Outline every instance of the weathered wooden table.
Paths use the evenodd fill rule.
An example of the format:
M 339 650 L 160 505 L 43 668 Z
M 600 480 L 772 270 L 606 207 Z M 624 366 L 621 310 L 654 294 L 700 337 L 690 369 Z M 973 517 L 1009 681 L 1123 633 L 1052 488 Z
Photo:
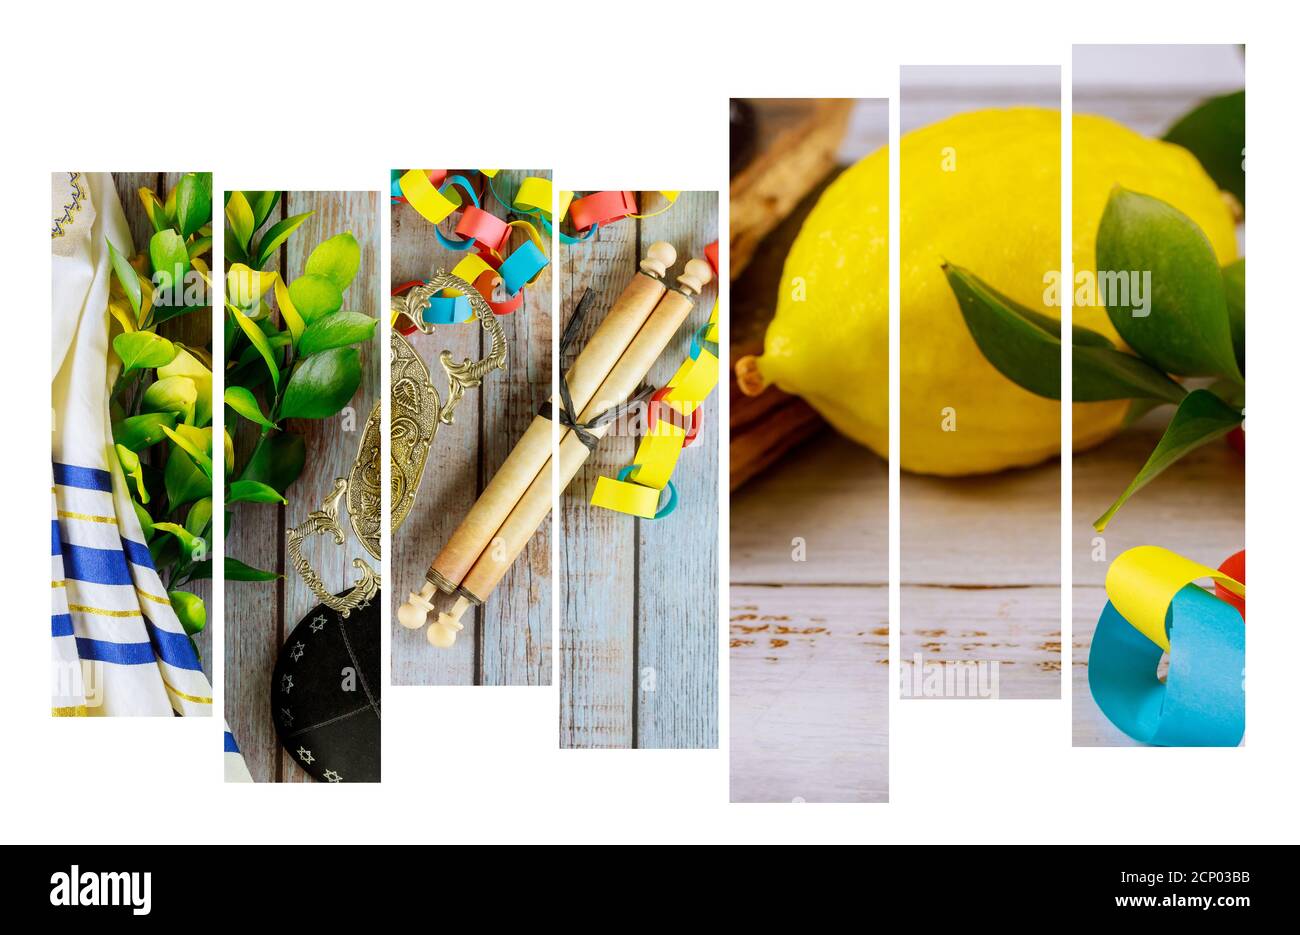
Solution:
M 874 802 L 888 799 L 888 475 L 885 461 L 828 430 L 732 495 L 730 608 L 731 800 L 739 802 Z
M 227 582 L 225 588 L 225 706 L 227 720 L 254 781 L 310 781 L 310 777 L 278 746 L 270 710 L 270 680 L 277 653 L 301 617 L 319 602 L 286 560 L 286 529 L 303 522 L 331 490 L 336 478 L 348 476 L 368 414 L 378 397 L 380 382 L 380 332 L 368 346 L 360 347 L 363 375 L 361 385 L 348 408 L 325 420 L 290 420 L 289 427 L 306 435 L 306 459 L 303 473 L 287 492 L 288 506 L 245 503 L 235 504 L 225 553 L 258 568 L 278 571 L 282 580 L 262 583 Z M 281 218 L 311 210 L 315 212 L 292 236 L 268 269 L 283 270 L 290 279 L 302 274 L 307 257 L 316 245 L 333 235 L 350 230 L 362 249 L 358 274 L 344 295 L 344 307 L 383 319 L 388 303 L 381 294 L 379 266 L 379 192 L 285 192 L 276 210 Z M 355 557 L 376 564 L 351 534 L 345 517 L 340 518 L 349 535 L 345 547 L 337 547 L 329 536 L 312 537 L 303 544 L 303 553 L 328 585 L 339 591 L 351 586 L 357 574 L 350 564 Z M 254 438 L 254 427 L 244 422 L 235 438 L 236 450 L 246 457 Z
M 560 742 L 563 747 L 600 748 L 654 747 L 705 748 L 717 746 L 718 612 L 718 405 L 716 392 L 703 407 L 702 429 L 695 443 L 684 451 L 673 477 L 681 498 L 675 514 L 652 522 L 588 505 L 597 476 L 613 476 L 633 458 L 637 439 L 608 435 L 561 496 L 559 589 L 560 611 Z M 684 192 L 665 214 L 643 220 L 624 220 L 599 230 L 589 241 L 561 247 L 560 292 L 565 321 L 587 288 L 600 296 L 563 366 L 568 364 L 636 271 L 649 245 L 662 239 L 674 245 L 679 256 L 670 281 L 691 257 L 703 257 L 704 246 L 718 239 L 718 200 L 716 192 Z M 697 299 L 693 313 L 648 376 L 650 384 L 661 386 L 688 355 L 691 334 L 708 318 L 718 291 L 712 282 Z M 654 210 L 657 195 L 649 195 L 643 210 Z
M 437 649 L 428 644 L 425 630 L 407 630 L 396 622 L 396 608 L 423 585 L 427 568 L 550 395 L 552 347 L 552 270 L 550 265 L 526 291 L 521 308 L 499 318 L 508 345 L 507 370 L 491 372 L 479 390 L 469 389 L 451 424 L 439 428 L 416 501 L 402 528 L 394 533 L 388 603 L 392 610 L 391 679 L 397 685 L 549 685 L 551 681 L 551 524 L 544 524 L 484 605 L 465 614 L 465 628 L 451 649 Z M 433 227 L 407 204 L 392 206 L 391 274 L 393 286 L 428 278 L 440 270 L 450 272 L 462 256 L 439 245 Z M 456 360 L 482 358 L 491 345 L 478 322 L 438 326 L 433 335 L 413 334 L 408 340 L 424 360 L 440 393 L 445 396 L 446 378 L 436 356 L 447 348 Z M 509 199 L 524 176 L 550 177 L 550 170 L 503 171 L 496 179 L 497 191 Z M 505 210 L 488 195 L 489 211 L 503 217 Z M 516 230 L 507 249 L 515 249 L 526 236 Z M 434 598 L 439 609 L 449 609 L 451 602 L 445 595 Z M 448 220 L 443 233 L 456 237 Z
M 151 188 L 161 200 L 165 200 L 166 194 L 179 180 L 183 173 L 113 173 L 113 179 L 131 233 L 133 253 L 146 252 L 154 230 L 139 198 L 138 191 L 141 187 Z M 163 323 L 158 332 L 163 336 L 191 347 L 211 348 L 213 335 L 211 313 L 194 312 Z M 215 622 L 211 603 L 212 584 L 210 580 L 196 580 L 184 587 L 204 600 L 208 613 L 208 625 L 195 638 L 204 672 L 210 682 L 213 677 L 212 652 L 212 635 Z M 219 209 L 218 203 L 214 200 L 214 212 Z M 204 259 L 211 262 L 209 253 Z M 165 465 L 157 464 L 160 470 Z

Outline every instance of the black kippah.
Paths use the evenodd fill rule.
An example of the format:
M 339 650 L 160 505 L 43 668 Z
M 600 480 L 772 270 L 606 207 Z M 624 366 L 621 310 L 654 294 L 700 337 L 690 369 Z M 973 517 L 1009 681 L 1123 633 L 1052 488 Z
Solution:
M 318 780 L 332 782 L 378 782 L 380 778 L 380 618 L 381 594 L 344 618 L 324 605 L 318 605 L 297 624 L 282 646 L 271 679 L 271 711 L 280 744 L 303 769 Z

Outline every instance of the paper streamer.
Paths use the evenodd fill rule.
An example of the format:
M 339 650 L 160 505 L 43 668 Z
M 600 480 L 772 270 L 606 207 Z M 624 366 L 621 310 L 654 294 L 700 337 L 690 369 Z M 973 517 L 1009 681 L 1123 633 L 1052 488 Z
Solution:
M 558 235 L 563 243 L 570 244 L 585 242 L 600 228 L 626 218 L 643 219 L 655 217 L 669 210 L 680 195 L 680 191 L 665 191 L 659 192 L 665 203 L 655 211 L 639 214 L 635 191 L 600 191 L 578 198 L 573 191 L 561 191 L 560 196 L 560 210 L 557 217 L 560 222 L 569 220 L 576 232 L 573 236 L 561 230 Z
M 446 250 L 467 255 L 453 268 L 452 273 L 473 284 L 497 315 L 511 314 L 522 305 L 524 288 L 535 281 L 549 263 L 543 237 L 529 217 L 539 222 L 550 236 L 552 188 L 550 179 L 526 176 L 509 200 L 500 194 L 499 169 L 459 170 L 394 170 L 391 185 L 393 202 L 408 202 L 419 214 L 435 226 L 435 236 Z M 472 321 L 475 316 L 467 298 L 448 288 L 430 299 L 420 316 L 424 325 L 454 324 Z M 482 175 L 493 198 L 508 211 L 523 217 L 506 220 L 487 210 L 485 193 L 482 201 L 471 179 L 476 173 Z M 528 238 L 509 255 L 501 254 L 515 229 L 524 232 Z M 451 237 L 439 226 L 460 211 Z M 414 324 L 403 326 L 395 324 L 405 335 L 417 330 Z
M 1244 735 L 1244 617 L 1232 604 L 1213 595 L 1192 582 L 1210 578 L 1227 593 L 1244 601 L 1245 585 L 1229 575 L 1156 546 L 1141 546 L 1124 552 L 1113 561 L 1106 578 L 1108 602 L 1098 622 L 1089 654 L 1089 688 L 1101 711 L 1123 732 L 1139 742 L 1163 746 L 1236 746 Z M 1162 682 L 1156 670 L 1166 650 L 1170 656 L 1167 676 Z
M 660 519 L 670 515 L 677 506 L 678 494 L 670 479 L 682 452 L 697 436 L 700 425 L 700 408 L 716 387 L 719 379 L 717 336 L 718 303 L 716 299 L 710 318 L 692 337 L 690 355 L 665 386 L 650 398 L 647 430 L 638 447 L 633 463 L 623 468 L 616 478 L 598 477 L 590 503 L 595 506 L 648 519 Z M 668 492 L 666 502 L 662 495 L 666 488 Z

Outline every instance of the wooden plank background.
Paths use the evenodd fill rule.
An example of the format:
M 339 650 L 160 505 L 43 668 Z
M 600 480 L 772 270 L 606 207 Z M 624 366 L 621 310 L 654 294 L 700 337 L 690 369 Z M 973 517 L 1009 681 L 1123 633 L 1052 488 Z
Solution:
M 885 461 L 826 428 L 732 494 L 730 554 L 730 800 L 736 802 L 881 802 L 888 798 L 888 475 Z M 796 228 L 789 220 L 766 238 L 749 267 L 731 289 L 732 358 L 762 335 L 772 315 L 781 268 Z M 888 143 L 888 106 L 885 100 L 857 100 L 837 160 L 845 168 Z M 803 539 L 805 555 L 796 559 L 795 538 Z
M 341 413 L 325 420 L 290 420 L 289 427 L 305 434 L 307 455 L 303 473 L 287 492 L 288 506 L 236 503 L 226 553 L 251 565 L 283 574 L 281 581 L 258 583 L 226 582 L 225 643 L 225 700 L 227 721 L 254 780 L 308 782 L 311 778 L 278 746 L 270 712 L 270 677 L 278 651 L 300 619 L 319 602 L 286 560 L 286 529 L 302 522 L 332 489 L 335 478 L 348 476 L 368 414 L 378 396 L 380 384 L 380 331 L 369 345 L 360 348 L 364 379 L 354 399 Z M 267 269 L 284 270 L 290 280 L 302 274 L 310 250 L 329 237 L 350 230 L 362 248 L 359 272 L 344 295 L 344 308 L 383 318 L 388 307 L 381 294 L 379 263 L 379 192 L 285 192 L 273 214 L 279 219 L 310 210 L 316 212 L 298 228 Z M 350 562 L 358 557 L 376 565 L 352 534 L 342 506 L 340 519 L 349 536 L 342 548 L 329 537 L 313 537 L 303 544 L 303 551 L 327 585 L 339 591 L 351 585 L 357 575 Z M 238 467 L 242 466 L 256 436 L 255 428 L 243 420 L 235 439 Z M 218 206 L 225 202 L 222 196 L 214 196 Z
M 731 802 L 880 802 L 888 799 L 888 472 L 884 460 L 843 438 L 827 432 L 732 494 L 730 608 Z M 804 558 L 795 558 L 795 537 L 804 541 Z
M 1131 546 L 1159 544 L 1212 567 L 1245 546 L 1245 459 L 1223 441 L 1213 443 L 1185 458 L 1137 494 L 1121 510 L 1101 535 L 1090 525 L 1121 492 L 1152 451 L 1172 410 L 1166 407 L 1145 417 L 1134 430 L 1074 459 L 1072 537 L 1073 598 L 1071 671 L 1073 740 L 1075 746 L 1132 746 L 1136 743 L 1116 728 L 1096 707 L 1087 684 L 1087 665 L 1093 632 L 1106 601 L 1104 578 L 1109 562 Z M 1075 112 L 1102 114 L 1146 135 L 1158 136 L 1204 98 L 1244 87 L 1241 52 L 1234 46 L 1075 46 L 1073 104 Z M 1244 251 L 1244 228 L 1239 228 L 1239 245 Z
M 560 498 L 560 745 L 569 748 L 709 748 L 717 746 L 717 565 L 718 405 L 716 392 L 704 405 L 702 430 L 695 444 L 686 449 L 672 478 L 681 498 L 675 514 L 653 522 L 589 506 L 597 476 L 613 476 L 632 460 L 636 438 L 607 436 Z M 702 257 L 705 246 L 719 238 L 717 192 L 682 192 L 676 204 L 659 217 L 615 222 L 584 243 L 561 246 L 560 294 L 565 321 L 587 288 L 599 295 L 574 347 L 582 345 L 636 271 L 649 245 L 663 239 L 676 247 L 679 260 L 668 278 L 672 281 L 690 257 Z M 718 289 L 713 281 L 696 301 L 695 309 L 648 377 L 651 384 L 661 386 L 688 355 L 691 334 L 709 315 Z M 653 210 L 658 196 L 642 194 L 645 210 Z M 566 367 L 576 354 L 571 351 L 560 364 Z
M 901 491 L 901 658 L 901 675 L 905 689 L 911 681 L 913 661 L 919 656 L 925 665 L 975 662 L 997 666 L 999 698 L 1059 698 L 1061 694 L 1060 479 L 1059 461 L 1053 460 L 1038 467 L 981 477 L 946 479 L 903 473 Z M 1035 106 L 1060 109 L 1060 70 L 1055 66 L 958 66 L 950 67 L 903 67 L 901 79 L 900 125 L 904 132 L 935 122 L 953 114 L 988 107 Z M 904 327 L 903 344 L 911 337 Z
M 132 253 L 146 252 L 154 230 L 137 193 L 142 186 L 152 189 L 161 201 L 165 201 L 167 192 L 179 181 L 183 173 L 113 173 L 114 183 L 123 208 L 132 239 Z M 158 330 L 162 336 L 189 346 L 212 349 L 212 315 L 199 311 L 165 322 Z M 196 638 L 203 669 L 210 682 L 213 678 L 212 655 L 212 632 L 215 624 L 211 604 L 212 584 L 210 580 L 196 580 L 183 587 L 200 597 L 208 608 L 208 625 Z M 211 265 L 211 253 L 203 258 Z M 155 465 L 161 470 L 166 460 Z
M 525 290 L 524 302 L 516 312 L 499 318 L 507 343 L 507 370 L 491 372 L 480 389 L 470 389 L 456 411 L 454 424 L 439 427 L 416 501 L 402 528 L 394 532 L 391 596 L 391 679 L 395 685 L 549 685 L 551 681 L 551 523 L 544 524 L 482 608 L 472 608 L 463 619 L 465 628 L 451 649 L 436 649 L 428 644 L 425 630 L 407 630 L 396 621 L 396 608 L 424 584 L 427 568 L 521 436 L 551 391 L 552 315 L 552 266 Z M 463 256 L 440 246 L 432 226 L 407 204 L 391 208 L 391 273 L 393 286 L 451 270 Z M 480 359 L 492 345 L 478 322 L 438 326 L 433 335 L 413 334 L 408 339 L 424 360 L 442 399 L 446 396 L 446 375 L 436 357 L 445 348 L 457 359 Z M 550 170 L 503 171 L 497 178 L 496 190 L 509 199 L 525 176 L 551 177 Z M 527 236 L 515 230 L 507 249 L 514 250 Z M 488 194 L 489 211 L 504 217 L 502 206 Z M 449 609 L 451 601 L 446 595 L 435 597 L 436 607 Z M 443 233 L 453 237 L 454 220 L 443 222 Z

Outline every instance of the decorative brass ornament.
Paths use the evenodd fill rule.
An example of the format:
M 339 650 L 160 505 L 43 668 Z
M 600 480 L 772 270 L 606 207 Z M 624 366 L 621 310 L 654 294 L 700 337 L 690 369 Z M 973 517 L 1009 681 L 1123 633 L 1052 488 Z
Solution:
M 455 410 L 467 388 L 478 387 L 490 371 L 505 368 L 507 353 L 503 330 L 487 302 L 469 282 L 440 270 L 431 280 L 392 300 L 391 312 L 405 315 L 426 334 L 433 334 L 435 327 L 424 322 L 421 313 L 431 296 L 444 289 L 454 289 L 466 295 L 478 320 L 493 342 L 489 354 L 481 360 L 456 363 L 446 349 L 438 356 L 448 380 L 447 399 L 443 402 L 418 354 L 396 329 L 392 330 L 390 374 L 391 443 L 391 528 L 396 532 L 411 510 L 439 424 L 453 424 Z M 304 541 L 314 535 L 331 535 L 340 547 L 347 539 L 338 519 L 339 502 L 345 497 L 353 532 L 372 558 L 380 559 L 382 409 L 377 402 L 369 414 L 349 476 L 337 478 L 332 491 L 304 522 L 287 530 L 288 550 L 292 564 L 319 601 L 345 618 L 355 609 L 366 606 L 380 592 L 380 577 L 362 558 L 355 558 L 352 565 L 362 572 L 352 589 L 341 597 L 332 594 L 300 549 Z
M 454 423 L 454 412 L 468 387 L 479 387 L 489 371 L 506 368 L 507 352 L 503 330 L 487 302 L 472 285 L 440 270 L 432 279 L 392 299 L 391 312 L 404 315 L 419 326 L 422 333 L 433 334 L 435 327 L 423 322 L 421 312 L 433 295 L 449 287 L 466 295 L 477 318 L 492 341 L 490 352 L 483 360 L 455 363 L 450 352 L 444 350 L 438 357 L 448 379 L 447 399 L 442 401 L 422 360 L 398 330 L 392 332 L 390 461 L 391 465 L 391 525 L 394 532 L 401 526 L 413 505 L 438 425 Z
M 347 536 L 338 521 L 338 506 L 349 486 L 347 478 L 337 478 L 332 493 L 323 501 L 319 510 L 312 511 L 304 522 L 287 530 L 287 546 L 290 559 L 295 569 L 322 604 L 346 618 L 353 610 L 366 605 L 379 593 L 381 579 L 362 558 L 354 558 L 352 565 L 361 571 L 361 576 L 350 591 L 340 598 L 330 593 L 308 559 L 301 552 L 301 543 L 314 535 L 332 534 L 336 545 L 343 546 Z

